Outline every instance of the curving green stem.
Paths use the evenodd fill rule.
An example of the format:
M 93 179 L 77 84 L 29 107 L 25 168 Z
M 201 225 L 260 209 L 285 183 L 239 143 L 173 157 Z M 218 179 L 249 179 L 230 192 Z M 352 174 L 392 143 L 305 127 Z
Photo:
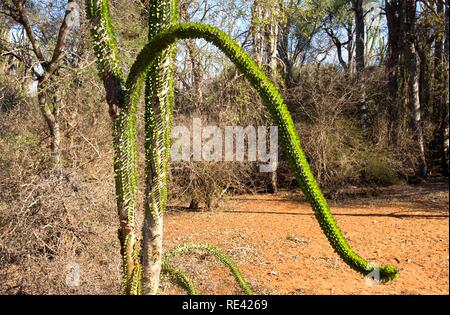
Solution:
M 123 286 L 126 294 L 137 294 L 140 289 L 140 282 L 141 272 L 139 246 L 135 219 L 138 171 L 137 171 L 136 124 L 136 111 L 142 83 L 138 83 L 131 93 L 127 93 L 120 64 L 120 60 L 109 11 L 109 0 L 86 0 L 86 6 L 87 18 L 92 22 L 91 35 L 100 75 L 105 86 L 107 103 L 110 107 L 110 114 L 113 121 L 114 159 L 115 182 L 117 207 L 120 221 L 119 236 L 121 247 L 123 274 Z
M 180 270 L 172 266 L 165 262 L 162 266 L 161 274 L 167 276 L 172 283 L 179 286 L 183 289 L 190 295 L 197 295 L 198 291 L 193 281 L 187 274 Z
M 87 18 L 91 21 L 92 27 L 91 32 L 100 76 L 103 80 L 113 125 L 114 147 L 115 152 L 114 163 L 117 206 L 120 220 L 119 237 L 121 245 L 123 285 L 125 294 L 157 294 L 161 272 L 186 289 L 188 293 L 196 293 L 195 286 L 187 275 L 167 264 L 162 264 L 162 235 L 163 214 L 166 208 L 173 98 L 173 76 L 176 45 L 159 53 L 146 75 L 146 104 L 145 108 L 146 136 L 146 162 L 147 184 L 144 221 L 142 235 L 142 253 L 137 234 L 135 218 L 138 173 L 137 168 L 137 150 L 136 127 L 137 109 L 144 80 L 140 80 L 130 88 L 126 87 L 122 72 L 119 66 L 120 60 L 109 11 L 109 2 L 105 0 L 86 0 Z M 150 2 L 149 37 L 151 39 L 166 26 L 178 21 L 178 0 L 154 0 Z
M 225 254 L 215 247 L 208 244 L 182 244 L 176 246 L 169 251 L 164 254 L 163 260 L 165 264 L 169 263 L 170 259 L 181 254 L 194 251 L 203 251 L 208 253 L 212 255 L 221 262 L 224 266 L 228 268 L 240 287 L 246 295 L 254 295 L 249 285 L 239 270 L 234 262 Z
M 318 221 L 333 248 L 348 265 L 357 271 L 366 274 L 378 269 L 382 281 L 392 280 L 398 276 L 398 270 L 393 266 L 376 267 L 365 260 L 353 251 L 340 231 L 316 182 L 303 152 L 289 112 L 280 93 L 254 61 L 225 33 L 211 26 L 199 24 L 177 24 L 178 15 L 177 0 L 152 0 L 149 21 L 149 44 L 144 47 L 133 65 L 126 82 L 122 72 L 115 38 L 109 13 L 109 0 L 86 0 L 86 13 L 92 25 L 91 32 L 100 75 L 103 80 L 113 123 L 115 157 L 114 162 L 117 204 L 120 221 L 119 236 L 123 261 L 124 289 L 126 294 L 157 293 L 161 269 L 162 241 L 162 217 L 166 207 L 167 191 L 167 181 L 173 101 L 173 74 L 175 46 L 179 39 L 202 38 L 215 45 L 228 56 L 241 71 L 261 96 L 273 120 L 279 126 L 282 147 L 299 184 L 306 197 L 311 204 Z M 137 168 L 137 154 L 136 125 L 137 107 L 145 80 L 146 86 L 146 168 L 147 174 L 146 207 L 143 229 L 142 254 L 137 235 L 135 217 L 138 173 Z M 189 286 L 189 279 L 183 276 L 181 272 L 163 265 L 161 271 Z
M 278 90 L 245 51 L 225 33 L 214 27 L 207 25 L 190 23 L 184 24 L 180 23 L 161 32 L 157 35 L 142 49 L 130 71 L 126 85 L 131 92 L 137 86 L 153 63 L 156 56 L 181 39 L 194 38 L 202 38 L 218 47 L 238 68 L 261 96 L 273 120 L 279 128 L 283 150 L 300 187 L 310 203 L 321 228 L 334 249 L 345 262 L 353 269 L 365 275 L 379 269 L 381 281 L 387 281 L 395 279 L 398 275 L 398 269 L 391 265 L 376 267 L 353 251 L 339 228 L 319 187 L 312 173 L 296 132 L 292 118 L 284 101 Z

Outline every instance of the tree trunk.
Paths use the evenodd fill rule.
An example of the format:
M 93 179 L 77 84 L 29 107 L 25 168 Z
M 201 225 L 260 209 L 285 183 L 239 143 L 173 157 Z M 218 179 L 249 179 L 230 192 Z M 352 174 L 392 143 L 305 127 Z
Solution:
M 55 169 L 59 169 L 61 162 L 61 136 L 59 120 L 59 106 L 58 102 L 55 98 L 52 106 L 49 104 L 48 99 L 47 92 L 45 92 L 46 87 L 43 83 L 39 83 L 38 88 L 38 101 L 41 112 L 48 127 L 50 137 L 51 145 L 52 164 Z
M 434 70 L 434 85 L 435 87 L 433 95 L 433 111 L 432 120 L 436 129 L 434 142 L 436 146 L 436 159 L 440 161 L 439 166 L 443 175 L 448 177 L 448 158 L 446 152 L 446 141 L 448 129 L 448 67 L 445 66 L 448 64 L 448 8 L 444 11 L 444 0 L 438 0 L 437 3 L 436 11 L 439 16 L 444 19 L 443 28 L 438 30 L 435 35 Z M 444 59 L 444 54 L 446 55 Z
M 199 201 L 196 199 L 191 199 L 190 205 L 189 206 L 189 210 L 198 210 L 199 208 Z
M 261 66 L 265 63 L 268 65 L 268 69 L 267 73 L 269 77 L 276 84 L 278 80 L 277 59 L 280 25 L 278 19 L 282 10 L 281 5 L 283 4 L 277 2 L 273 3 L 265 3 L 258 0 L 255 0 L 252 8 L 252 25 L 251 27 L 254 45 L 253 56 L 258 65 Z M 269 191 L 275 194 L 278 190 L 277 183 L 277 172 L 269 172 L 270 180 L 269 178 L 270 184 Z M 283 38 L 283 40 L 287 40 L 287 38 Z
M 365 67 L 365 24 L 364 19 L 363 0 L 352 0 L 353 8 L 355 16 L 355 31 L 356 39 L 355 44 L 356 54 L 355 59 L 357 72 L 363 71 Z
M 280 26 L 280 32 L 279 37 L 278 50 L 280 58 L 284 65 L 283 72 L 284 81 L 287 88 L 292 87 L 293 82 L 293 65 L 291 59 L 289 55 L 289 38 L 291 23 L 288 19 L 284 24 Z
M 352 3 L 355 16 L 355 31 L 356 35 L 355 46 L 355 50 L 356 54 L 355 59 L 356 66 L 357 78 L 362 79 L 362 74 L 365 68 L 365 26 L 363 4 L 363 0 L 352 0 Z M 365 88 L 364 82 L 362 82 L 361 91 L 361 98 L 359 107 L 360 109 L 360 122 L 364 135 L 367 129 L 366 123 L 367 117 L 367 110 Z
M 449 11 L 449 7 L 447 4 L 445 7 L 445 24 L 444 56 L 443 87 L 444 85 L 445 89 L 443 96 L 443 109 L 440 134 L 442 134 L 441 159 L 441 165 L 442 173 L 445 177 L 449 175 Z
M 192 87 L 194 94 L 196 105 L 200 105 L 203 101 L 203 75 L 201 65 L 198 60 L 199 56 L 199 52 L 196 45 L 195 40 L 186 40 L 187 49 L 189 53 L 189 59 L 191 64 L 192 80 Z
M 267 25 L 268 31 L 266 34 L 268 38 L 266 39 L 267 47 L 267 56 L 269 68 L 269 76 L 276 85 L 278 83 L 277 54 L 278 50 L 277 48 L 279 33 L 279 25 L 277 17 L 279 17 L 281 9 L 278 4 L 274 4 L 274 5 L 270 7 L 270 23 Z M 276 169 L 275 171 L 269 173 L 270 179 L 270 193 L 278 193 L 277 176 L 278 178 Z M 270 129 L 269 132 L 270 135 Z
M 270 20 L 267 26 L 266 38 L 267 54 L 267 62 L 269 66 L 270 71 L 269 75 L 273 81 L 277 81 L 277 52 L 278 52 L 277 48 L 279 32 L 279 23 L 277 19 L 280 15 L 281 8 L 276 3 L 269 8 L 270 12 Z
M 254 0 L 252 8 L 252 14 L 251 29 L 253 41 L 253 56 L 256 63 L 260 66 L 263 64 L 263 52 L 264 54 L 263 47 L 264 43 L 263 42 L 263 33 L 261 30 L 261 26 L 264 20 L 262 8 L 258 0 Z
M 143 294 L 156 295 L 159 288 L 161 268 L 162 268 L 163 242 L 163 221 L 162 217 L 154 218 L 150 215 L 146 215 L 144 222 L 142 246 L 143 248 L 142 263 L 143 269 L 143 278 L 142 280 L 144 285 L 143 290 Z M 147 200 L 147 204 L 152 202 L 151 200 Z
M 169 49 L 160 54 L 149 70 L 146 80 L 146 107 L 145 112 L 146 158 L 147 183 L 142 246 L 142 293 L 146 295 L 156 295 L 159 288 L 163 250 L 163 217 L 166 210 L 169 172 L 170 140 L 170 132 L 172 128 L 172 113 L 174 97 L 174 78 L 176 51 L 176 45 L 172 45 Z M 174 2 L 169 0 L 150 1 L 149 16 L 150 25 L 149 40 L 153 39 L 157 34 L 174 23 L 177 8 L 173 7 Z
M 404 5 L 405 19 L 407 32 L 406 37 L 406 50 L 405 54 L 408 74 L 408 105 L 410 113 L 410 126 L 417 146 L 417 150 L 419 157 L 419 164 L 416 170 L 416 175 L 420 178 L 425 178 L 427 174 L 426 163 L 424 140 L 422 127 L 421 110 L 419 84 L 418 61 L 416 42 L 416 0 L 405 0 Z
M 388 30 L 388 56 L 386 66 L 386 70 L 389 84 L 389 103 L 388 107 L 389 113 L 389 124 L 388 131 L 389 145 L 394 148 L 397 147 L 400 129 L 400 115 L 398 91 L 399 89 L 399 72 L 401 48 L 400 43 L 401 31 L 400 27 L 401 23 L 401 9 L 399 0 L 387 0 L 385 6 Z

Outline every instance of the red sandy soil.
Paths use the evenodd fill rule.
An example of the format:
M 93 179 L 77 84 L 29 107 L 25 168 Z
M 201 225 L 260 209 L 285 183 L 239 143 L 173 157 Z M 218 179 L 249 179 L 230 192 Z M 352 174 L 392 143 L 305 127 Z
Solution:
M 212 212 L 190 212 L 173 210 L 168 213 L 165 225 L 166 248 L 185 242 L 197 242 L 213 244 L 232 257 L 257 294 L 362 294 L 366 295 L 385 294 L 449 294 L 449 226 L 448 183 L 434 183 L 420 186 L 397 186 L 375 191 L 375 196 L 358 197 L 352 200 L 329 203 L 339 226 L 355 251 L 373 263 L 397 265 L 401 270 L 400 278 L 389 284 L 370 286 L 364 277 L 350 269 L 334 252 L 320 229 L 309 205 L 302 198 L 301 193 L 286 192 L 273 195 L 250 195 L 234 197 L 224 202 L 220 209 Z M 202 294 L 231 294 L 240 292 L 231 275 L 220 265 L 206 254 L 190 254 L 175 260 L 176 265 L 187 271 L 195 280 Z M 166 283 L 164 290 L 166 294 L 181 292 Z

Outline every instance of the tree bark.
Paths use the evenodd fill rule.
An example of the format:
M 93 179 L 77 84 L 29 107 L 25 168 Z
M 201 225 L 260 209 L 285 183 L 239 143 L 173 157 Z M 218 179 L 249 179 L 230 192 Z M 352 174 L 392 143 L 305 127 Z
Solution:
M 448 138 L 448 67 L 445 66 L 448 65 L 448 8 L 444 11 L 444 0 L 437 0 L 436 12 L 439 17 L 443 19 L 442 28 L 438 30 L 435 35 L 434 70 L 434 85 L 435 87 L 433 95 L 433 110 L 432 121 L 436 127 L 435 132 L 435 137 L 434 142 L 436 146 L 437 155 L 435 157 L 439 161 L 441 172 L 444 176 L 448 176 L 448 148 L 446 149 Z
M 50 134 L 52 163 L 54 168 L 58 170 L 61 165 L 61 135 L 59 119 L 59 105 L 57 100 L 53 101 L 53 105 L 50 105 L 47 94 L 45 91 L 46 85 L 39 81 L 38 86 L 38 102 L 40 109 L 48 128 Z
M 441 168 L 443 176 L 449 176 L 449 104 L 449 64 L 449 14 L 450 10 L 448 4 L 445 7 L 445 15 L 444 24 L 445 28 L 444 35 L 445 33 L 444 46 L 444 58 L 443 85 L 445 89 L 443 97 L 443 109 L 440 134 L 442 134 L 441 159 Z
M 355 44 L 355 50 L 356 54 L 355 59 L 357 72 L 363 71 L 365 67 L 365 24 L 364 19 L 363 0 L 352 0 L 353 8 L 355 16 L 355 33 L 356 37 Z
M 263 39 L 263 33 L 261 30 L 261 25 L 264 19 L 263 12 L 261 5 L 258 0 L 254 0 L 252 8 L 252 14 L 251 29 L 253 41 L 253 56 L 256 63 L 260 66 L 263 64 L 263 44 L 264 46 Z
M 416 170 L 416 175 L 420 178 L 425 178 L 427 174 L 427 170 L 423 132 L 422 126 L 420 97 L 419 84 L 418 61 L 416 37 L 416 0 L 405 0 L 404 3 L 405 20 L 407 32 L 406 35 L 406 47 L 405 58 L 408 74 L 408 105 L 410 113 L 410 128 L 413 133 L 417 148 L 419 164 Z
M 401 35 L 401 30 L 400 26 L 402 21 L 401 14 L 400 0 L 386 0 L 385 8 L 388 30 L 388 56 L 386 66 L 386 70 L 388 79 L 389 93 L 389 103 L 388 107 L 389 113 L 389 123 L 388 130 L 389 146 L 395 148 L 398 143 L 400 128 L 400 120 L 399 97 L 398 93 L 399 87 L 399 72 L 401 49 L 401 43 L 400 39 Z
M 356 53 L 355 58 L 357 77 L 359 79 L 361 79 L 365 68 L 365 24 L 364 17 L 363 0 L 352 0 L 352 2 L 355 18 L 355 51 Z M 367 107 L 366 100 L 365 87 L 364 82 L 362 82 L 361 89 L 361 98 L 359 108 L 360 113 L 359 114 L 360 122 L 363 133 L 366 134 L 367 128 Z
M 274 3 L 265 3 L 258 0 L 254 0 L 252 11 L 252 25 L 251 27 L 254 45 L 253 55 L 255 60 L 260 67 L 267 63 L 268 69 L 267 74 L 275 84 L 278 80 L 277 59 L 280 25 L 278 20 L 282 10 L 282 4 L 277 1 Z M 277 179 L 277 172 L 275 171 L 269 173 L 269 179 L 270 183 L 269 192 L 274 193 L 278 192 Z M 287 40 L 287 38 L 282 39 Z

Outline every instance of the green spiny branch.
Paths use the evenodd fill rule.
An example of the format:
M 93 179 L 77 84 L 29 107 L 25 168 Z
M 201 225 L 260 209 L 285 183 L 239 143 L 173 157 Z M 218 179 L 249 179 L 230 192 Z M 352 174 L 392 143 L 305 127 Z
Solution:
M 239 285 L 240 287 L 246 295 L 254 295 L 249 285 L 242 275 L 234 262 L 226 255 L 214 246 L 207 244 L 182 244 L 176 246 L 169 251 L 164 254 L 163 260 L 165 264 L 168 264 L 172 258 L 181 254 L 194 251 L 203 251 L 208 253 L 212 255 L 228 268 Z
M 119 236 L 123 261 L 123 282 L 125 292 L 129 294 L 137 294 L 140 287 L 141 270 L 139 256 L 139 244 L 136 233 L 135 215 L 137 186 L 137 174 L 136 121 L 136 110 L 139 99 L 142 82 L 138 83 L 130 94 L 126 89 L 122 72 L 120 68 L 120 59 L 118 55 L 117 45 L 111 21 L 109 9 L 109 0 L 86 0 L 87 18 L 92 22 L 91 35 L 95 53 L 97 57 L 99 73 L 104 83 L 107 101 L 110 108 L 110 114 L 113 119 L 113 132 L 115 156 L 114 163 L 117 205 L 120 223 Z
M 143 252 L 142 257 L 144 288 L 143 294 L 154 294 L 158 291 L 161 268 L 163 232 L 163 215 L 166 209 L 169 171 L 170 142 L 172 123 L 172 113 L 174 98 L 174 74 L 176 51 L 176 44 L 158 53 L 146 76 L 145 99 L 145 125 L 146 141 L 145 145 L 147 182 L 142 245 Z M 174 0 L 156 0 L 150 1 L 149 14 L 149 42 L 159 33 L 170 26 L 178 23 L 178 3 Z
M 353 251 L 339 228 L 319 187 L 312 173 L 300 143 L 292 118 L 284 101 L 278 90 L 245 51 L 225 33 L 214 27 L 207 25 L 191 23 L 184 24 L 180 23 L 160 33 L 148 44 L 143 48 L 132 67 L 127 80 L 127 86 L 131 88 L 142 79 L 142 75 L 148 71 L 154 61 L 154 56 L 163 51 L 181 39 L 194 38 L 202 38 L 218 47 L 238 68 L 261 96 L 273 120 L 280 130 L 282 147 L 288 159 L 289 165 L 295 176 L 299 185 L 312 207 L 320 226 L 334 249 L 339 255 L 350 267 L 359 272 L 366 275 L 379 268 L 381 281 L 389 281 L 395 279 L 398 275 L 398 269 L 391 265 L 376 267 Z
M 334 249 L 347 264 L 357 271 L 367 275 L 376 268 L 353 251 L 340 231 L 316 182 L 303 152 L 289 112 L 280 93 L 254 61 L 225 33 L 211 26 L 199 24 L 177 24 L 178 12 L 176 0 L 152 0 L 149 21 L 149 44 L 145 46 L 137 58 L 125 82 L 121 71 L 116 42 L 109 12 L 109 2 L 105 0 L 87 0 L 86 5 L 87 15 L 92 24 L 91 36 L 94 42 L 94 50 L 98 59 L 99 72 L 104 82 L 111 116 L 114 122 L 114 133 L 116 187 L 117 203 L 121 226 L 119 232 L 122 248 L 124 283 L 125 292 L 129 294 L 156 293 L 161 269 L 162 231 L 162 216 L 165 210 L 167 195 L 167 181 L 173 99 L 173 72 L 176 41 L 181 39 L 192 38 L 202 38 L 214 44 L 230 58 L 260 94 L 271 115 L 281 132 L 281 142 L 289 163 L 303 192 L 311 204 L 318 222 Z M 137 184 L 136 111 L 144 81 L 146 85 L 146 125 L 147 189 L 146 208 L 143 235 L 143 255 L 140 251 L 135 222 Z M 383 281 L 391 280 L 398 276 L 398 270 L 392 266 L 378 267 Z M 233 266 L 223 255 L 204 245 L 193 245 L 189 247 L 179 247 L 178 252 L 185 248 L 209 250 L 216 253 L 216 257 L 229 266 Z M 157 233 L 159 236 L 156 242 L 144 242 L 153 238 Z M 148 283 L 158 275 L 156 282 Z M 174 270 L 171 275 L 177 274 Z
M 187 274 L 180 270 L 166 263 L 165 262 L 162 266 L 161 274 L 167 277 L 168 277 L 170 281 L 174 284 L 179 286 L 183 289 L 190 295 L 197 295 L 198 291 L 193 281 Z

